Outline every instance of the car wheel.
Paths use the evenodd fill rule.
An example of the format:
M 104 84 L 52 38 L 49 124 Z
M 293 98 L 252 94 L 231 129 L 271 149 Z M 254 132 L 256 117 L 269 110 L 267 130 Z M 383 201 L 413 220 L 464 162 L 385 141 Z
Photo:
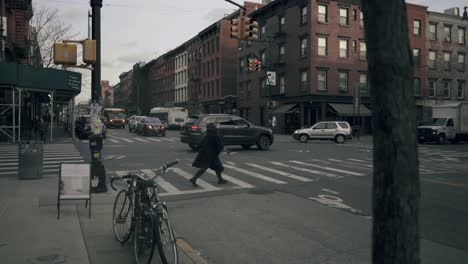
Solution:
M 189 147 L 193 150 L 197 150 L 201 147 L 199 145 L 191 144 L 189 144 Z
M 426 142 L 423 140 L 418 140 L 419 144 L 422 144 Z
M 438 137 L 438 143 L 440 144 L 444 144 L 446 143 L 446 139 L 444 134 L 440 134 Z
M 309 136 L 307 134 L 303 134 L 299 136 L 299 141 L 303 143 L 307 143 L 309 139 Z
M 166 135 L 167 134 L 163 133 L 159 135 L 162 137 L 165 137 Z
M 257 145 L 258 149 L 263 151 L 268 150 L 271 145 L 271 141 L 269 137 L 266 135 L 260 135 L 257 141 Z
M 242 148 L 246 149 L 250 149 L 251 145 L 242 145 Z
M 335 142 L 339 144 L 343 144 L 345 141 L 345 136 L 343 135 L 339 135 L 335 136 Z

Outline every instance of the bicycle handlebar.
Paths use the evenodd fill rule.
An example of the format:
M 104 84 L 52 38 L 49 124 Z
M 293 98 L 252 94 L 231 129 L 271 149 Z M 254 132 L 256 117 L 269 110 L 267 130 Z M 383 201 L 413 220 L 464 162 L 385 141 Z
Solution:
M 130 174 L 118 177 L 112 177 L 111 180 L 110 184 L 112 189 L 115 191 L 117 191 L 113 184 L 113 181 L 119 179 L 130 179 L 136 177 L 134 176 L 139 176 L 138 174 L 134 173 L 130 173 Z M 159 170 L 163 170 L 165 173 L 168 168 L 173 166 L 179 163 L 177 160 L 172 162 L 162 165 Z M 156 178 L 158 175 L 157 173 L 156 176 L 152 177 L 152 179 Z M 141 177 L 141 176 L 139 177 L 143 179 L 145 179 Z

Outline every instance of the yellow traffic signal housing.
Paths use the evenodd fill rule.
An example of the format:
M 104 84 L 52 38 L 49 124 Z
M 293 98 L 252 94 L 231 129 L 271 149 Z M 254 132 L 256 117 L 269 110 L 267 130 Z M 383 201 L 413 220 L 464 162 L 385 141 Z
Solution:
M 251 18 L 245 18 L 243 21 L 244 26 L 244 30 L 243 39 L 254 40 L 258 39 L 258 28 L 259 24 Z
M 77 46 L 73 44 L 55 43 L 54 44 L 54 64 L 71 65 L 76 65 L 77 61 Z
M 244 17 L 239 17 L 239 18 L 231 20 L 231 38 L 235 38 L 239 40 L 243 40 L 244 32 L 245 29 L 243 21 L 244 21 Z
M 83 46 L 83 62 L 87 64 L 94 64 L 96 61 L 96 42 L 95 40 L 87 39 L 85 40 L 84 40 L 82 44 Z

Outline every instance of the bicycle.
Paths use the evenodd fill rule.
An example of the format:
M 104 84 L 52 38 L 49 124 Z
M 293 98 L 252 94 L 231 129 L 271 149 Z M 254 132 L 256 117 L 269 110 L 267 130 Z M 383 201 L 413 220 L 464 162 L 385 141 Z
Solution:
M 178 253 L 175 236 L 169 220 L 166 204 L 160 200 L 158 188 L 153 179 L 161 176 L 167 172 L 168 168 L 178 163 L 177 161 L 162 166 L 156 171 L 156 175 L 150 179 L 141 174 L 133 173 L 120 177 L 113 177 L 111 180 L 111 186 L 113 190 L 118 191 L 114 185 L 114 181 L 121 180 L 125 183 L 126 187 L 118 192 L 114 202 L 113 211 L 113 229 L 116 239 L 123 244 L 133 237 L 133 248 L 135 259 L 137 264 L 146 264 L 150 263 L 153 257 L 155 245 L 157 246 L 160 258 L 163 264 L 169 264 L 178 263 Z

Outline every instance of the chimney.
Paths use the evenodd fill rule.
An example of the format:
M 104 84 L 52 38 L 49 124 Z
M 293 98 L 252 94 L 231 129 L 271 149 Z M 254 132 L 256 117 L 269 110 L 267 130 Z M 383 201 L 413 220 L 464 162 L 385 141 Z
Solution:
M 451 9 L 444 10 L 444 13 L 449 15 L 460 16 L 460 9 L 457 7 L 453 7 L 455 8 L 449 8 Z

